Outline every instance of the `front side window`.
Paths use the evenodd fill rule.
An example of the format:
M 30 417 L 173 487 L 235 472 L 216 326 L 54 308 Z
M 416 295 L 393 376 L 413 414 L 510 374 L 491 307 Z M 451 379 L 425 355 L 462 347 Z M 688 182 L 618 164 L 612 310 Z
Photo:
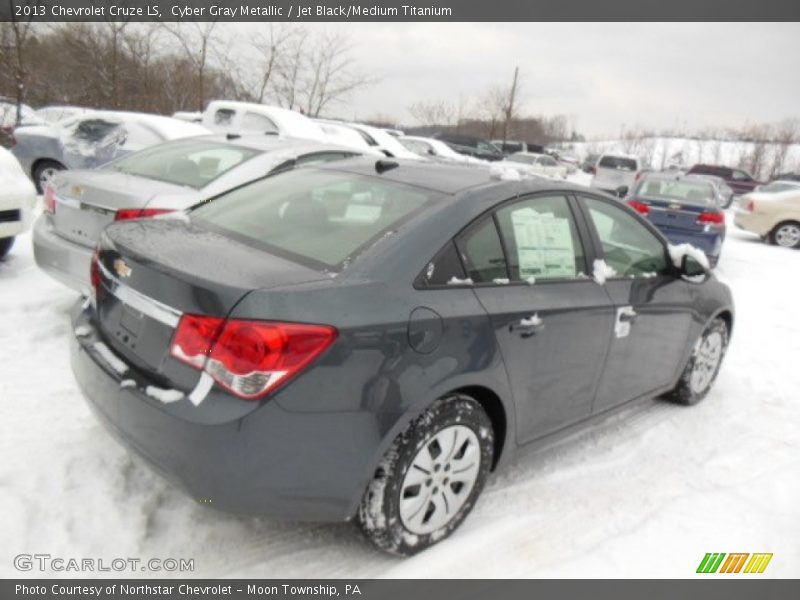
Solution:
M 581 199 L 585 204 L 602 246 L 605 262 L 621 276 L 638 275 L 663 272 L 667 269 L 666 252 L 662 241 L 658 238 L 625 209 L 600 200 L 585 197 Z
M 508 255 L 510 277 L 511 281 L 573 279 L 585 271 L 584 253 L 573 217 L 566 198 L 560 195 L 528 198 L 497 210 L 497 220 Z
M 232 109 L 222 108 L 224 109 L 218 109 L 214 114 L 214 124 L 218 126 L 223 127 L 231 126 L 236 112 Z

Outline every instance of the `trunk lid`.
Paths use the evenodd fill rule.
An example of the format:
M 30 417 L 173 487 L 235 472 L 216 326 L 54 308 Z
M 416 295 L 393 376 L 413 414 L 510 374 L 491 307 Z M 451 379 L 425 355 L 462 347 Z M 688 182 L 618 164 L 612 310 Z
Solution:
M 634 200 L 648 206 L 649 210 L 648 218 L 656 227 L 694 231 L 702 230 L 705 226 L 697 222 L 699 216 L 704 212 L 716 211 L 715 207 L 701 205 L 673 200 L 663 200 L 637 196 Z
M 103 229 L 114 221 L 117 209 L 125 208 L 144 208 L 150 206 L 154 199 L 160 200 L 153 204 L 160 204 L 163 197 L 165 207 L 182 208 L 189 205 L 198 196 L 196 190 L 172 184 L 122 173 L 107 168 L 91 171 L 70 171 L 59 174 L 55 188 L 56 200 L 56 211 L 50 218 L 56 233 L 67 240 L 89 247 L 95 246 Z
M 295 284 L 328 278 L 318 271 L 278 257 L 202 228 L 183 217 L 150 219 L 118 223 L 107 229 L 100 244 L 101 284 L 97 290 L 96 319 L 101 335 L 112 350 L 128 363 L 146 372 L 167 386 L 187 390 L 193 388 L 200 372 L 170 357 L 169 348 L 178 321 L 183 313 L 225 317 L 243 296 L 253 290 Z

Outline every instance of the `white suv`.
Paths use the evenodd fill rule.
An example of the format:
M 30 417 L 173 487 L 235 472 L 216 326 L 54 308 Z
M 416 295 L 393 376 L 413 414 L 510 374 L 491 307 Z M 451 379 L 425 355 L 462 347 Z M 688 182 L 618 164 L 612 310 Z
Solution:
M 596 168 L 591 187 L 605 191 L 616 195 L 622 187 L 632 189 L 642 168 L 641 161 L 637 157 L 618 154 L 602 154 L 596 164 Z

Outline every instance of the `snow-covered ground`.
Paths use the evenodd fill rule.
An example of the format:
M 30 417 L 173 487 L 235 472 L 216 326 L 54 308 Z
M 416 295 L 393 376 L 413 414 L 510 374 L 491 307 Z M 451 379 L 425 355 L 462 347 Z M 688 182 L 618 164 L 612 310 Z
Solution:
M 421 555 L 405 560 L 386 556 L 364 543 L 353 526 L 286 523 L 226 516 L 196 504 L 129 457 L 92 417 L 72 379 L 67 357 L 67 311 L 76 296 L 37 270 L 33 260 L 29 234 L 19 239 L 9 258 L 0 264 L 0 546 L 0 577 L 25 576 L 12 568 L 12 558 L 19 553 L 46 553 L 67 558 L 168 557 L 195 558 L 195 577 L 692 577 L 705 552 L 774 552 L 764 577 L 800 577 L 800 320 L 798 316 L 800 252 L 771 247 L 731 227 L 718 271 L 733 286 L 738 312 L 731 348 L 715 388 L 699 406 L 688 408 L 657 401 L 633 407 L 593 428 L 519 461 L 493 477 L 470 517 L 454 536 Z

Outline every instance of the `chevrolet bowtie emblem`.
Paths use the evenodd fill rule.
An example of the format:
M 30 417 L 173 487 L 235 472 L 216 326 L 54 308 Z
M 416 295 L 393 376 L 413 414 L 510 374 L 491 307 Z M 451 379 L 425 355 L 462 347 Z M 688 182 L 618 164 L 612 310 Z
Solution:
M 122 278 L 126 278 L 130 277 L 132 270 L 130 266 L 122 259 L 116 259 L 113 263 L 113 267 L 118 276 Z
M 81 186 L 77 185 L 76 185 L 71 188 L 70 193 L 71 191 L 71 196 L 75 198 L 79 198 L 83 195 L 84 191 L 84 190 Z

